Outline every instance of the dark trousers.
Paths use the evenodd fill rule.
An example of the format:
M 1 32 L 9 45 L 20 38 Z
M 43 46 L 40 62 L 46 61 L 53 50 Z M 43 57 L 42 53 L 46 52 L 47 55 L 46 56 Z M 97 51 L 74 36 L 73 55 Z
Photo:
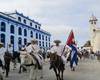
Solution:
M 73 68 L 73 63 L 75 62 L 76 65 L 78 65 L 78 57 L 77 59 L 73 60 L 75 59 L 70 60 L 70 68 Z
M 5 68 L 6 72 L 6 76 L 7 78 L 10 70 L 10 63 L 5 63 Z

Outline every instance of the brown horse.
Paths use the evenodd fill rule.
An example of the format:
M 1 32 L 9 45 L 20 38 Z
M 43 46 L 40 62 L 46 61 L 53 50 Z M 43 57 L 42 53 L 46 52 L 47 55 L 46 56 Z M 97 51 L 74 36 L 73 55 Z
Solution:
M 63 80 L 63 78 L 64 66 L 65 66 L 61 57 L 61 56 L 56 55 L 58 54 L 52 54 L 50 53 L 46 56 L 51 59 L 50 60 L 50 61 L 52 65 L 52 67 L 56 75 L 57 80 Z

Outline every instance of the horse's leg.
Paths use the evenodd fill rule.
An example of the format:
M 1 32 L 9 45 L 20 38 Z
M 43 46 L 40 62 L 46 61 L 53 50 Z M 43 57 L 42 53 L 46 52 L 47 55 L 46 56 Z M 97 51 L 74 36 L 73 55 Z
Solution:
M 44 69 L 40 70 L 41 75 L 40 78 L 43 79 L 43 70 Z
M 22 64 L 21 66 L 20 64 L 19 73 L 21 73 Z
M 7 63 L 6 66 L 6 77 L 8 77 L 9 72 L 10 68 L 10 64 Z
M 61 70 L 61 80 L 63 80 L 63 74 L 64 70 Z
M 59 80 L 56 68 L 53 68 L 54 71 L 56 76 L 57 80 Z
M 61 78 L 61 73 L 60 75 L 61 71 L 62 70 L 58 69 L 58 76 L 59 80 L 63 80 Z
M 33 67 L 30 68 L 30 73 L 29 80 L 32 80 L 34 76 L 34 74 Z

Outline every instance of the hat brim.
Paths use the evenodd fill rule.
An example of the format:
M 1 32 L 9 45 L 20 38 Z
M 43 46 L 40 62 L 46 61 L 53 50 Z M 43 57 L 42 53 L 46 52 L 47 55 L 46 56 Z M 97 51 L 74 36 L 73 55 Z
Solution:
M 61 41 L 59 40 L 54 40 L 54 43 L 61 43 Z

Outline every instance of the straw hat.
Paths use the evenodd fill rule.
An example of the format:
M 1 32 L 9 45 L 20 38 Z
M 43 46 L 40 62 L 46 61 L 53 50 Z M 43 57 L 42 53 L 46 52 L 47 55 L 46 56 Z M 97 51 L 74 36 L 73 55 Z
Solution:
M 61 41 L 59 40 L 54 40 L 54 43 L 61 43 Z

